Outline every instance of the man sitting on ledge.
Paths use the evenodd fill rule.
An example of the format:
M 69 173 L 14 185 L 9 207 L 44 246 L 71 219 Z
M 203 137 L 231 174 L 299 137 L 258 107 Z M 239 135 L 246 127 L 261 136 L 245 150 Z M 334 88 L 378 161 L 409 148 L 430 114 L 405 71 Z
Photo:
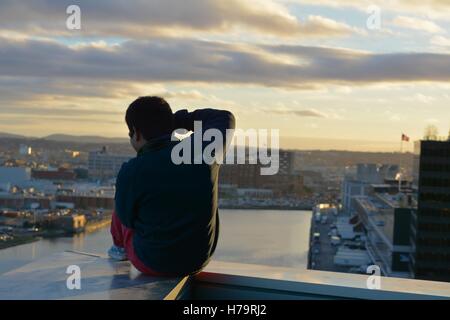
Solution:
M 216 248 L 219 233 L 218 198 L 218 180 L 219 162 L 194 161 L 181 164 L 173 159 L 173 149 L 180 143 L 188 143 L 190 150 L 186 156 L 194 158 L 205 149 L 202 139 L 200 148 L 194 144 L 199 142 L 191 136 L 180 142 L 172 138 L 173 130 L 184 129 L 191 131 L 198 128 L 194 123 L 200 121 L 202 134 L 209 129 L 218 129 L 222 135 L 222 156 L 225 156 L 225 151 L 230 141 L 231 135 L 227 135 L 235 126 L 234 116 L 228 111 L 209 109 L 203 109 L 190 112 L 183 110 L 173 113 L 170 106 L 164 99 L 157 97 L 140 97 L 131 104 L 127 110 L 125 120 L 129 130 L 130 142 L 138 155 L 122 165 L 116 181 L 115 210 L 112 217 L 111 232 L 114 244 L 108 252 L 110 257 L 116 260 L 128 260 L 142 273 L 157 276 L 181 276 L 198 273 L 207 265 Z

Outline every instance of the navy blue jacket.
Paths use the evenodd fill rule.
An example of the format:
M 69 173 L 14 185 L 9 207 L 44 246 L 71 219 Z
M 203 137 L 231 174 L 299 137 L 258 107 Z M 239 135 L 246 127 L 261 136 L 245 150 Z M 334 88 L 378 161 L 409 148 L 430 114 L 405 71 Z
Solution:
M 137 157 L 123 164 L 116 179 L 115 209 L 120 221 L 127 227 L 134 229 L 133 244 L 137 256 L 148 267 L 158 272 L 183 275 L 196 273 L 206 266 L 215 250 L 217 243 L 219 231 L 218 200 L 218 185 L 219 163 L 208 164 L 204 162 L 200 164 L 174 164 L 171 158 L 172 150 L 180 141 L 171 141 L 170 134 L 148 142 L 138 153 Z M 202 131 L 213 128 L 218 129 L 225 138 L 227 129 L 235 129 L 235 120 L 231 112 L 211 109 L 204 109 L 191 112 L 182 109 L 174 114 L 176 127 L 194 131 L 194 121 L 202 121 Z M 187 140 L 192 150 L 192 157 L 195 157 L 193 134 Z M 224 139 L 224 149 L 230 143 L 229 139 Z M 206 142 L 202 145 L 202 149 L 211 142 Z

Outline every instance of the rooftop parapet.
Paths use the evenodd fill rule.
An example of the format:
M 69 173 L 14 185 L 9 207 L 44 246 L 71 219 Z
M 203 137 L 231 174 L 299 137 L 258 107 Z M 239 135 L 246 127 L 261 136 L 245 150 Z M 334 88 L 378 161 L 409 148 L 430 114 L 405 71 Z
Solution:
M 212 261 L 203 272 L 191 277 L 177 278 L 159 278 L 142 275 L 127 262 L 114 262 L 104 257 L 82 253 L 64 252 L 29 264 L 23 267 L 0 276 L 0 299 L 119 299 L 142 300 L 200 299 L 293 299 L 297 300 L 312 299 L 450 299 L 450 283 L 380 277 L 380 289 L 369 289 L 366 284 L 369 276 L 341 273 L 305 270 L 228 262 Z M 65 284 L 69 275 L 66 272 L 69 265 L 78 265 L 81 271 L 81 290 L 69 290 Z

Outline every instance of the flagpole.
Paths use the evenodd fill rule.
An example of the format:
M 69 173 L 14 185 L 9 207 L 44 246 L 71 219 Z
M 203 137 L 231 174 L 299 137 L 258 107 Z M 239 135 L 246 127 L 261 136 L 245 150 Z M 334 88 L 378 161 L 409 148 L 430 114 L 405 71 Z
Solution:
M 403 148 L 404 136 L 403 132 L 401 137 L 400 152 L 400 157 L 399 180 L 399 184 L 398 189 L 400 194 L 402 191 L 402 178 L 403 174 L 402 169 L 402 160 Z
M 400 150 L 400 154 L 404 153 L 403 152 L 403 144 L 404 140 L 403 142 L 403 136 L 401 140 Z

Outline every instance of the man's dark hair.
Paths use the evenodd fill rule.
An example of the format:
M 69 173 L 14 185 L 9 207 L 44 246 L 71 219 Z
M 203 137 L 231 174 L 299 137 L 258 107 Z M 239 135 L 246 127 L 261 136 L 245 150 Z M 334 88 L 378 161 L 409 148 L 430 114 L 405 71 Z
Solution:
M 167 134 L 171 134 L 174 129 L 174 117 L 170 106 L 163 98 L 155 96 L 146 96 L 144 97 L 140 97 L 130 104 L 126 112 L 125 120 L 127 124 L 131 134 L 134 134 L 133 126 L 140 132 L 146 140 L 148 140 Z

